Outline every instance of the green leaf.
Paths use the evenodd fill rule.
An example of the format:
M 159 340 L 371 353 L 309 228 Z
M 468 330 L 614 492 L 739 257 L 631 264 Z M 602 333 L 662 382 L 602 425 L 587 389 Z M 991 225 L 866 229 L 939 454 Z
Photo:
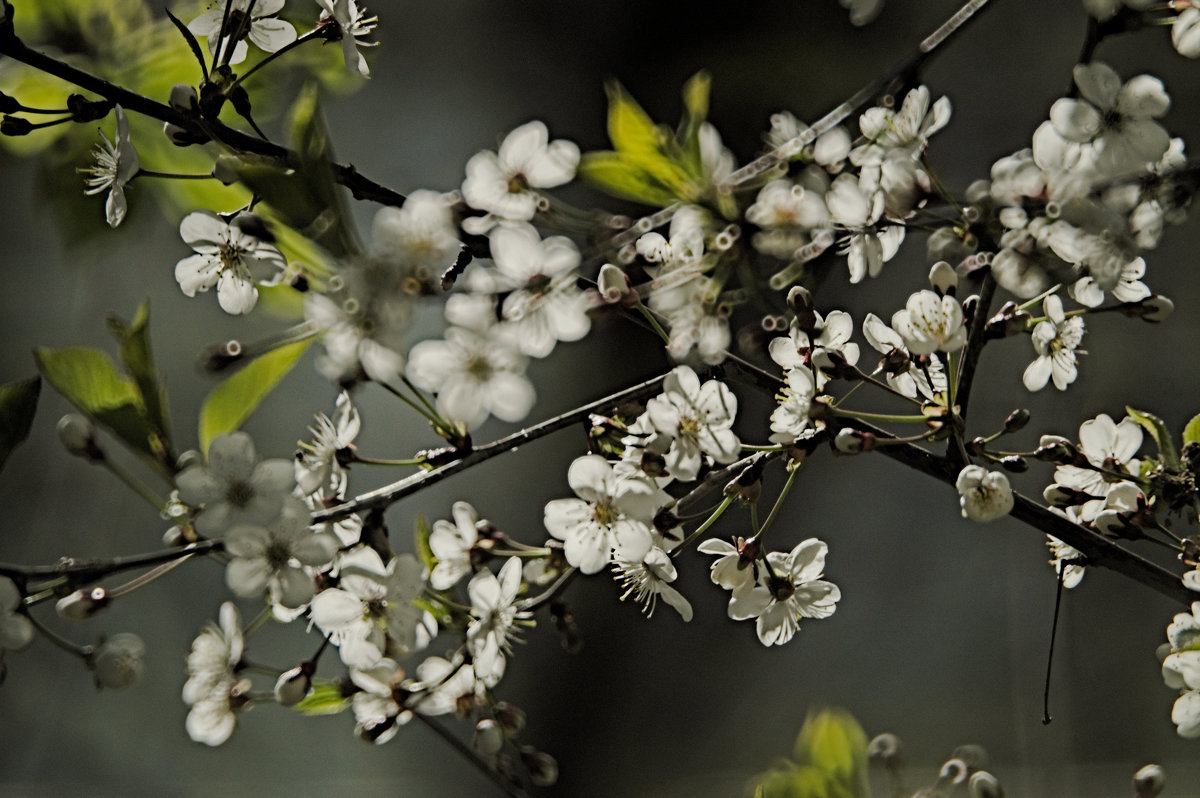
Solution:
M 165 448 L 169 448 L 169 429 L 165 388 L 156 371 L 149 336 L 149 301 L 142 302 L 132 323 L 127 324 L 114 315 L 107 316 L 107 326 L 120 345 L 120 358 L 137 387 L 148 421 L 153 425 Z
M 314 339 L 310 338 L 282 346 L 259 357 L 216 387 L 206 398 L 201 409 L 198 429 L 200 449 L 205 452 L 214 438 L 238 429 L 283 377 L 291 370 Z
M 830 709 L 808 717 L 796 741 L 794 754 L 798 764 L 811 766 L 825 775 L 831 787 L 830 798 L 867 798 L 870 793 L 867 778 L 867 738 L 861 727 L 851 715 L 843 710 Z
M 431 533 L 431 528 L 426 518 L 421 514 L 415 521 L 415 543 L 416 553 L 419 559 L 428 569 L 432 570 L 438 562 L 429 544 Z
M 611 82 L 606 86 L 609 102 L 607 126 L 610 140 L 617 151 L 630 154 L 657 154 L 662 135 L 648 115 L 624 89 L 619 83 Z
M 1166 466 L 1169 470 L 1178 471 L 1180 467 L 1179 457 L 1174 447 L 1171 436 L 1164 422 L 1158 416 L 1126 406 L 1126 411 L 1136 422 L 1148 432 L 1155 442 Z
M 1195 442 L 1200 442 L 1200 414 L 1198 414 L 1189 421 L 1185 427 L 1182 440 L 1184 445 Z
M 685 111 L 678 136 L 684 156 L 684 162 L 690 173 L 697 177 L 702 177 L 703 168 L 699 144 L 699 130 L 708 113 L 711 84 L 711 74 L 702 70 L 690 78 L 684 86 L 682 92 Z
M 40 392 L 41 382 L 39 376 L 24 380 L 10 383 L 0 386 L 0 469 L 4 466 L 13 449 L 27 438 L 30 431 Z
M 147 456 L 155 463 L 160 462 L 160 452 L 152 442 L 156 439 L 154 429 L 146 417 L 139 390 L 133 381 L 119 374 L 111 360 L 104 352 L 89 348 L 70 348 L 58 349 L 36 348 L 34 354 L 40 371 L 50 384 L 77 407 L 136 451 Z
M 610 151 L 585 153 L 578 168 L 578 172 L 582 177 L 608 193 L 621 198 L 633 200 L 657 207 L 665 207 L 675 202 L 676 198 L 672 193 L 651 180 L 644 170 L 632 165 L 618 153 Z
M 308 83 L 299 94 L 291 110 L 291 126 L 293 146 L 300 157 L 300 171 L 307 189 L 323 207 L 322 220 L 330 226 L 325 232 L 311 237 L 329 251 L 339 256 L 359 249 L 344 195 L 337 184 L 333 169 L 335 158 L 328 130 L 319 107 L 316 84 Z
M 312 716 L 337 714 L 349 708 L 352 702 L 351 698 L 343 695 L 341 687 L 336 682 L 314 681 L 311 692 L 303 699 L 293 706 L 294 710 L 302 714 Z

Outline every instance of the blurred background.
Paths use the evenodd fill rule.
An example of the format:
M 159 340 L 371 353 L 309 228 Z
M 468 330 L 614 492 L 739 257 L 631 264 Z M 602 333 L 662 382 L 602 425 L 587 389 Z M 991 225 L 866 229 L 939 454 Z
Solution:
M 1009 796 L 1127 796 L 1130 775 L 1151 760 L 1166 766 L 1169 797 L 1200 795 L 1200 748 L 1176 737 L 1155 653 L 1178 606 L 1136 583 L 1095 568 L 1063 599 L 1048 727 L 1039 722 L 1055 587 L 1042 534 L 1007 519 L 981 527 L 961 520 L 953 491 L 879 457 L 833 458 L 822 451 L 797 482 L 772 544 L 784 548 L 813 535 L 830 543 L 827 574 L 844 595 L 832 619 L 806 623 L 790 645 L 772 650 L 725 616 L 726 594 L 708 582 L 709 557 L 683 556 L 679 586 L 697 610 L 690 625 L 665 608 L 646 621 L 605 574 L 575 581 L 568 593 L 585 641 L 582 653 L 566 654 L 546 615 L 518 647 L 498 694 L 529 713 L 524 740 L 554 754 L 562 770 L 556 796 L 741 795 L 749 778 L 788 752 L 806 713 L 832 704 L 852 711 L 870 735 L 889 730 L 903 738 L 913 790 L 961 743 L 981 743 Z M 606 148 L 604 82 L 616 77 L 655 119 L 674 123 L 680 112 L 679 87 L 700 68 L 713 74 L 712 119 L 741 163 L 757 154 L 771 113 L 785 109 L 813 121 L 904 55 L 958 6 L 954 1 L 889 2 L 873 25 L 855 29 L 834 0 L 749 1 L 717 11 L 683 2 L 554 3 L 548 0 L 406 3 L 375 2 L 380 46 L 367 52 L 373 77 L 326 82 L 325 108 L 338 155 L 368 176 L 398 190 L 458 188 L 466 159 L 533 117 L 586 150 Z M 8 676 L 0 694 L 0 795 L 241 795 L 468 796 L 492 794 L 490 785 L 427 729 L 413 723 L 386 745 L 373 747 L 354 739 L 352 716 L 305 718 L 271 705 L 246 713 L 229 743 L 212 750 L 187 739 L 181 693 L 190 641 L 229 596 L 218 564 L 196 561 L 82 625 L 67 626 L 42 607 L 38 615 L 78 642 L 130 630 L 147 641 L 146 677 L 125 692 L 97 692 L 84 668 L 43 640 L 7 657 Z M 116 232 L 104 226 L 102 199 L 83 197 L 80 167 L 94 138 L 89 134 L 42 144 L 40 159 L 0 152 L 6 198 L 0 220 L 4 285 L 0 383 L 33 376 L 33 346 L 111 345 L 102 322 L 108 312 L 127 318 L 149 297 L 156 359 L 167 380 L 176 439 L 193 446 L 197 408 L 217 380 L 194 367 L 201 346 L 232 337 L 253 340 L 285 324 L 265 313 L 229 318 L 209 295 L 185 299 L 173 278 L 174 263 L 189 253 L 176 231 L 185 206 L 160 203 L 140 182 L 130 190 L 130 215 Z M 1200 238 L 1195 221 L 1171 230 L 1148 262 L 1147 284 L 1176 300 L 1176 315 L 1159 327 L 1107 315 L 1089 322 L 1079 381 L 1065 393 L 1028 394 L 1019 382 L 1033 349 L 1021 338 L 988 348 L 971 410 L 975 433 L 991 432 L 1016 407 L 1029 407 L 1035 419 L 1014 443 L 1031 447 L 1044 431 L 1075 438 L 1080 423 L 1104 411 L 1119 419 L 1127 403 L 1157 413 L 1176 431 L 1198 410 L 1192 350 L 1199 338 L 1194 252 Z M 929 157 L 950 189 L 960 192 L 999 157 L 1025 146 L 1053 100 L 1067 91 L 1086 25 L 1080 3 L 993 0 L 992 7 L 929 63 L 922 80 L 955 107 L 951 125 L 934 138 Z M 155 550 L 167 525 L 106 473 L 60 451 L 53 425 L 69 405 L 46 385 L 32 435 L 0 475 L 0 561 L 36 563 Z M 584 448 L 583 434 L 566 430 L 393 506 L 387 516 L 396 548 L 407 549 L 416 517 L 449 518 L 451 502 L 464 498 L 509 534 L 534 544 L 545 538 L 541 510 L 548 499 L 569 495 L 565 468 Z M 642 329 L 611 320 L 531 367 L 542 419 L 666 370 L 670 364 Z M 1164 124 L 1194 146 L 1200 127 L 1195 65 L 1174 53 L 1163 30 L 1147 30 L 1102 44 L 1098 54 L 1126 78 L 1147 70 L 1162 78 L 1174 104 Z M 289 457 L 316 412 L 332 412 L 336 389 L 314 372 L 311 353 L 245 425 L 265 456 Z M 856 287 L 831 279 L 817 305 L 888 317 L 925 280 L 924 239 L 914 234 L 880 279 Z M 438 443 L 424 425 L 391 397 L 368 386 L 356 395 L 365 422 L 359 449 L 373 457 L 402 457 Z M 312 652 L 300 626 L 271 626 L 252 638 L 250 656 L 286 668 Z M 743 440 L 764 439 L 768 409 L 759 396 L 740 390 Z M 134 137 L 147 169 L 175 152 L 154 142 L 151 124 Z M 439 305 L 422 308 L 412 341 L 440 334 Z M 1050 467 L 1036 465 L 1015 485 L 1035 497 L 1051 479 Z M 360 493 L 397 477 L 357 466 L 350 489 Z M 312 4 L 291 0 L 286 9 L 304 29 L 314 18 Z M 264 97 L 260 120 L 273 136 L 283 129 Z M 621 208 L 602 196 L 576 190 L 580 204 Z M 475 435 L 482 442 L 511 431 L 493 420 Z M 721 535 L 744 533 L 736 512 L 722 520 Z M 354 212 L 366 228 L 376 208 L 361 204 Z M 289 98 L 299 83 L 289 77 L 278 94 Z M 134 66 L 114 57 L 113 78 Z M 27 4 L 16 0 L 18 35 Z

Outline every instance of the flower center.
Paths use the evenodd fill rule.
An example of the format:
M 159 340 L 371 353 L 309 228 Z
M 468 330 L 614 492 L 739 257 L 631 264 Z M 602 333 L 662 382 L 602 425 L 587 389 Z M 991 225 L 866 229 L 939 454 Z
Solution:
M 226 500 L 231 504 L 239 508 L 243 508 L 247 506 L 254 495 L 254 491 L 253 487 L 250 483 L 239 480 L 235 480 L 229 484 L 226 494 Z

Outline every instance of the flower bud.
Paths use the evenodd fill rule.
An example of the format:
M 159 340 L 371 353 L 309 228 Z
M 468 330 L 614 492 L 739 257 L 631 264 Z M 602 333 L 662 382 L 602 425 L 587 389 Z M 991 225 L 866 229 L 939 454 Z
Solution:
M 277 680 L 274 689 L 275 698 L 280 705 L 286 707 L 293 707 L 307 696 L 311 688 L 311 678 L 313 669 L 310 663 L 302 663 L 302 664 L 282 673 Z
M 90 659 L 90 663 L 97 688 L 122 689 L 131 685 L 141 677 L 144 669 L 142 658 L 145 652 L 145 645 L 139 636 L 131 633 L 118 633 L 100 644 Z
M 493 708 L 493 716 L 506 735 L 513 736 L 519 735 L 526 725 L 526 715 L 520 708 L 506 701 L 498 701 Z
M 1030 412 L 1024 408 L 1015 410 L 1005 419 L 1003 429 L 1006 434 L 1010 434 L 1018 431 L 1022 429 L 1027 425 L 1031 418 Z
M 178 83 L 172 87 L 169 97 L 169 105 L 175 110 L 181 113 L 188 114 L 198 113 L 199 107 L 198 95 L 196 89 L 188 84 Z
M 1133 785 L 1135 793 L 1135 798 L 1155 798 L 1162 792 L 1165 781 L 1165 775 L 1162 767 L 1156 764 L 1148 764 L 1137 771 L 1133 778 Z
M 27 118 L 17 116 L 5 115 L 0 121 L 0 135 L 15 136 L 25 136 L 33 130 L 33 126 Z
M 1043 499 L 1052 506 L 1061 508 L 1080 505 L 1099 498 L 1081 491 L 1056 484 L 1052 484 L 1043 491 Z
M 958 275 L 947 261 L 937 261 L 931 268 L 928 277 L 930 284 L 938 294 L 942 296 L 955 294 L 958 283 Z
M 483 754 L 490 756 L 499 752 L 503 746 L 504 740 L 504 735 L 499 725 L 494 719 L 484 718 L 476 723 L 473 741 L 474 747 Z
M 872 433 L 850 428 L 844 428 L 837 433 L 834 440 L 835 449 L 844 454 L 857 454 L 870 451 L 874 448 L 876 441 L 876 436 Z
M 1039 447 L 1034 453 L 1034 458 L 1059 465 L 1069 465 L 1075 463 L 1081 455 L 1078 449 L 1072 442 L 1062 436 L 1052 435 L 1042 435 L 1039 441 Z
M 57 601 L 55 607 L 57 614 L 64 619 L 75 620 L 87 620 L 109 604 L 110 600 L 103 586 L 90 589 L 79 589 Z
M 522 746 L 521 751 L 521 760 L 527 770 L 532 784 L 539 787 L 548 787 L 553 785 L 557 782 L 558 774 L 558 765 L 554 757 L 547 753 L 540 751 L 529 746 Z
M 1168 297 L 1160 295 L 1153 295 L 1139 302 L 1142 311 L 1139 316 L 1145 321 L 1157 323 L 1162 321 L 1171 315 L 1174 309 L 1174 304 Z
M 97 443 L 95 435 L 95 428 L 89 419 L 79 414 L 72 413 L 62 416 L 57 425 L 57 431 L 60 441 L 69 454 L 93 461 L 102 461 L 104 456 Z
M 1003 457 L 1000 461 L 1000 465 L 1007 471 L 1014 473 L 1023 473 L 1028 470 L 1028 461 L 1023 457 L 1015 455 Z
M 998 780 L 990 772 L 980 770 L 971 775 L 968 785 L 968 791 L 971 798 L 1003 798 L 1004 792 Z
M 618 267 L 610 263 L 606 263 L 601 267 L 598 277 L 597 284 L 600 295 L 605 302 L 611 304 L 619 302 L 629 294 L 631 289 L 626 273 Z

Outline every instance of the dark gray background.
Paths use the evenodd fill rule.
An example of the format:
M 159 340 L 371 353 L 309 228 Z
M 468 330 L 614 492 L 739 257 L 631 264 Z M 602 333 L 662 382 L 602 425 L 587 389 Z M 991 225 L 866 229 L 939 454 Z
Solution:
M 751 627 L 725 618 L 725 595 L 707 582 L 708 557 L 682 557 L 680 585 L 697 609 L 689 626 L 663 607 L 651 622 L 623 603 L 607 574 L 577 581 L 570 592 L 586 642 L 580 656 L 563 653 L 545 616 L 518 649 L 499 693 L 529 711 L 527 741 L 555 753 L 563 771 L 557 794 L 577 796 L 738 795 L 747 777 L 787 751 L 807 711 L 827 704 L 847 707 L 870 733 L 899 733 L 915 766 L 936 766 L 960 742 L 983 743 L 1010 796 L 1124 796 L 1129 775 L 1148 760 L 1166 764 L 1171 796 L 1197 796 L 1197 743 L 1176 739 L 1154 652 L 1176 607 L 1140 585 L 1094 569 L 1066 600 L 1059 632 L 1050 727 L 1038 722 L 1054 587 L 1041 534 L 1009 520 L 979 527 L 959 519 L 954 492 L 878 458 L 834 459 L 822 453 L 800 478 L 771 544 L 783 548 L 812 535 L 830 543 L 827 575 L 845 596 L 831 620 L 805 623 L 797 639 L 781 650 L 761 647 Z M 785 108 L 813 120 L 901 56 L 955 7 L 955 2 L 890 2 L 874 26 L 853 30 L 833 0 L 745 3 L 708 11 L 692 3 L 448 2 L 433 4 L 376 2 L 382 46 L 369 53 L 374 77 L 355 95 L 330 100 L 327 113 L 340 156 L 398 190 L 457 187 L 466 158 L 532 117 L 588 149 L 605 147 L 603 79 L 616 76 L 656 119 L 677 120 L 679 86 L 700 67 L 713 72 L 712 117 L 742 162 L 755 153 L 770 112 Z M 379 749 L 354 740 L 351 717 L 304 719 L 270 705 L 247 713 L 228 744 L 214 751 L 187 740 L 180 692 L 189 642 L 227 596 L 218 565 L 200 562 L 116 605 L 86 627 L 65 628 L 78 639 L 133 630 L 148 642 L 146 679 L 124 693 L 98 693 L 81 667 L 43 641 L 8 657 L 9 679 L 0 691 L 0 794 L 282 795 L 307 794 L 471 796 L 489 787 L 428 731 L 415 725 Z M 120 230 L 65 247 L 47 216 L 34 165 L 6 156 L 1 161 L 7 198 L 0 224 L 5 280 L 0 381 L 30 376 L 32 346 L 108 345 L 101 320 L 108 311 L 130 316 L 142 297 L 151 297 L 156 355 L 169 383 L 176 433 L 185 443 L 209 381 L 191 366 L 199 344 L 232 336 L 251 338 L 279 327 L 271 318 L 231 319 L 208 296 L 187 301 L 173 280 L 173 264 L 187 253 L 176 233 L 178 219 L 140 203 Z M 1080 381 L 1065 394 L 1027 395 L 1019 381 L 1033 348 L 1018 338 L 988 349 L 972 413 L 977 432 L 991 431 L 1017 405 L 1035 411 L 1023 445 L 1050 430 L 1073 437 L 1080 423 L 1102 411 L 1120 417 L 1127 402 L 1160 413 L 1176 431 L 1196 410 L 1193 347 L 1197 339 L 1196 225 L 1189 222 L 1149 258 L 1148 284 L 1177 300 L 1177 314 L 1158 328 L 1108 316 L 1090 323 Z M 935 138 L 930 155 L 948 185 L 959 191 L 1000 156 L 1026 145 L 1053 100 L 1066 90 L 1085 25 L 1077 2 L 996 4 L 929 66 L 924 80 L 954 102 L 953 123 Z M 60 453 L 52 429 L 66 403 L 47 390 L 31 439 L 0 476 L 0 560 L 30 562 L 154 549 L 165 526 L 105 473 Z M 545 501 L 568 494 L 565 467 L 583 448 L 579 434 L 564 432 L 446 483 L 390 510 L 393 539 L 404 547 L 415 516 L 448 517 L 451 502 L 464 497 L 511 534 L 536 543 Z M 630 325 L 610 324 L 529 369 L 541 392 L 537 413 L 548 416 L 667 368 L 648 338 Z M 1125 77 L 1147 69 L 1163 77 L 1175 105 L 1165 122 L 1172 132 L 1197 141 L 1196 65 L 1172 53 L 1164 31 L 1149 30 L 1102 47 L 1099 53 Z M 267 455 L 288 457 L 315 411 L 331 411 L 335 391 L 304 363 L 246 425 Z M 924 283 L 923 241 L 915 236 L 878 282 L 854 288 L 830 281 L 820 306 L 887 316 Z M 361 391 L 364 453 L 398 457 L 435 441 L 389 396 Z M 295 626 L 268 628 L 252 641 L 250 654 L 285 667 L 311 647 Z M 763 403 L 744 394 L 744 438 L 763 438 Z M 1037 465 L 1017 487 L 1036 495 L 1051 474 Z M 356 468 L 351 488 L 366 491 L 389 477 Z M 437 309 L 428 309 L 421 329 L 436 335 Z M 722 533 L 742 533 L 746 520 L 734 515 Z M 493 422 L 477 436 L 486 440 L 507 430 Z

